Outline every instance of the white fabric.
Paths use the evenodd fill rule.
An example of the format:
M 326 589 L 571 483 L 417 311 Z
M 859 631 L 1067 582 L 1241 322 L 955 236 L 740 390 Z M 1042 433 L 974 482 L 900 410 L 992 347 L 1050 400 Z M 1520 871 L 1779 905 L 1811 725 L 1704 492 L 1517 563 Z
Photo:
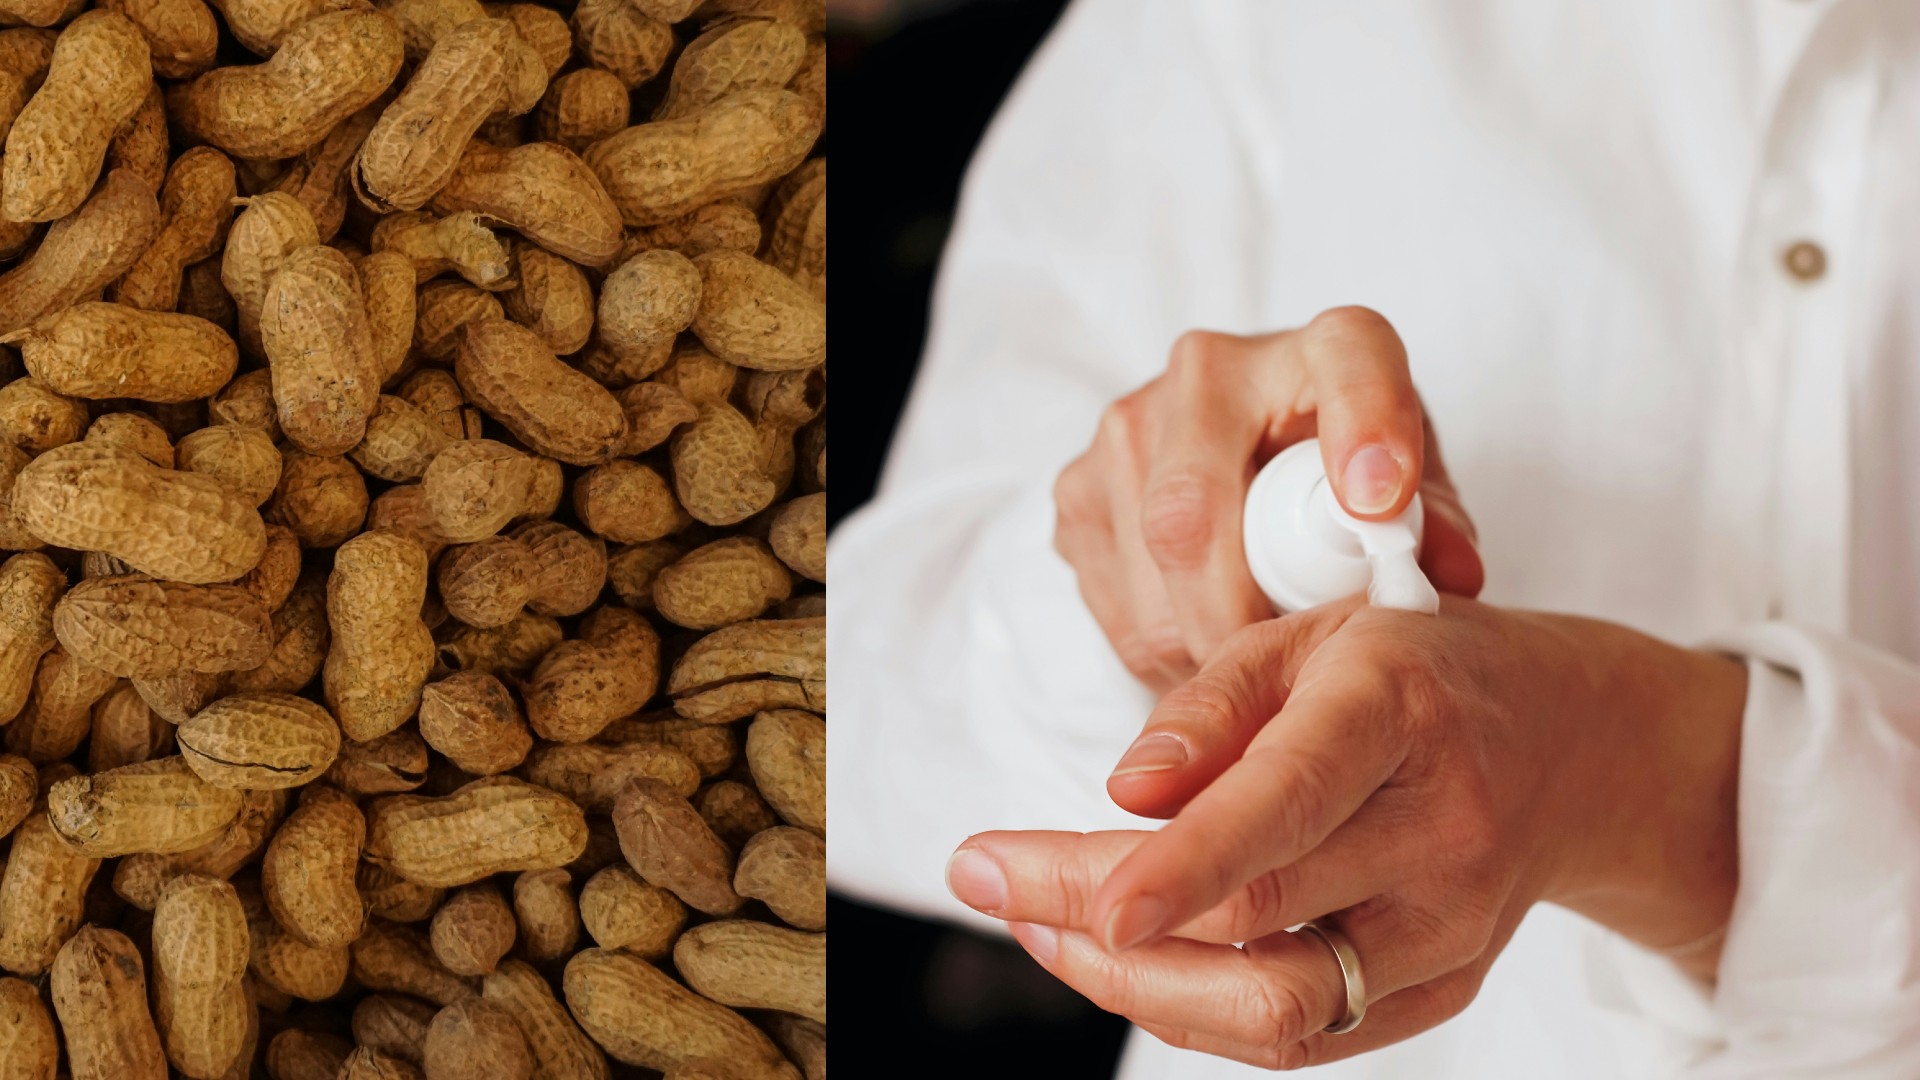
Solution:
M 1323 1071 L 1327 1077 L 1915 1077 L 1920 1069 L 1920 301 L 1920 6 L 1897 0 L 1446 0 L 1192 0 L 1082 0 L 1022 77 L 974 163 L 938 288 L 929 350 L 880 492 L 831 542 L 833 883 L 856 896 L 982 926 L 944 890 L 943 862 L 960 839 L 981 829 L 1138 827 L 1105 799 L 1101 783 L 1151 705 L 1112 656 L 1050 544 L 1052 476 L 1087 444 L 1104 405 L 1157 373 L 1176 334 L 1193 326 L 1247 333 L 1298 324 L 1329 305 L 1367 303 L 1395 321 L 1484 546 L 1491 601 L 1607 617 L 1683 643 L 1710 642 L 1752 658 L 1740 795 L 1742 882 L 1717 990 L 1707 995 L 1651 956 L 1557 908 L 1535 909 L 1463 1016 L 1411 1042 Z M 1126 1078 L 1237 1077 L 1252 1071 L 1135 1035 L 1120 1073 Z M 1782 251 L 1803 238 L 1825 250 L 1826 275 L 1804 283 L 1784 271 Z

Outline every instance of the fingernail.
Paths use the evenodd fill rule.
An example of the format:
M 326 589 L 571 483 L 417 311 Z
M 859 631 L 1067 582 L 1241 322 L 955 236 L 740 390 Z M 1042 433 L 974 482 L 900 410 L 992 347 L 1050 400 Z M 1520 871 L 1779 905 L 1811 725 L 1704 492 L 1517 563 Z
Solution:
M 961 848 L 951 857 L 947 867 L 947 881 L 951 894 L 972 908 L 989 913 L 1003 909 L 1009 901 L 1008 881 L 997 861 L 985 853 L 973 848 Z
M 1188 752 L 1184 743 L 1177 737 L 1167 734 L 1151 734 L 1136 740 L 1113 769 L 1113 776 L 1172 769 L 1188 762 Z
M 1403 470 L 1399 461 L 1383 446 L 1373 444 L 1361 448 L 1349 458 L 1341 477 L 1341 490 L 1347 507 L 1352 513 L 1369 514 L 1386 512 L 1398 501 L 1403 486 Z
M 1168 906 L 1161 898 L 1151 895 L 1142 895 L 1122 902 L 1108 918 L 1106 937 L 1110 950 L 1116 952 L 1123 951 L 1143 943 L 1159 934 L 1168 916 Z
M 1025 923 L 1013 923 L 1008 925 L 1015 937 L 1034 958 L 1043 964 L 1051 963 L 1058 952 L 1059 940 L 1059 931 L 1054 928 L 1037 924 Z

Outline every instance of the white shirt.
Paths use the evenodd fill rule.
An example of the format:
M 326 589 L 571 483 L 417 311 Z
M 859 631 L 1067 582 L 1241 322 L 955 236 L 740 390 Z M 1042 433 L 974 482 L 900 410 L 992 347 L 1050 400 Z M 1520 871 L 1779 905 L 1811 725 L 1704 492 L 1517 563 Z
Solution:
M 1556 907 L 1535 908 L 1464 1015 L 1424 1036 L 1318 1073 L 1330 1077 L 1920 1077 L 1920 317 L 1920 6 L 1899 0 L 1369 0 L 1081 0 L 1034 59 L 977 154 L 939 281 L 928 351 L 878 497 L 832 539 L 833 884 L 851 894 L 933 916 L 990 926 L 946 895 L 942 867 L 959 841 L 981 829 L 1141 827 L 1106 800 L 1101 784 L 1152 704 L 1115 659 L 1051 546 L 1051 480 L 1089 441 L 1102 408 L 1160 371 L 1174 337 L 1192 327 L 1248 333 L 1298 325 L 1330 305 L 1368 304 L 1395 322 L 1483 546 L 1490 602 L 1606 617 L 1684 644 L 1711 643 L 1752 658 L 1740 789 L 1741 883 L 1717 989 L 1707 995 L 1648 954 Z M 1252 1069 L 1167 1047 L 1136 1031 L 1121 1071 L 1125 1078 L 1240 1077 Z M 1800 240 L 1819 245 L 1828 265 L 1816 281 L 1789 274 L 1782 253 Z

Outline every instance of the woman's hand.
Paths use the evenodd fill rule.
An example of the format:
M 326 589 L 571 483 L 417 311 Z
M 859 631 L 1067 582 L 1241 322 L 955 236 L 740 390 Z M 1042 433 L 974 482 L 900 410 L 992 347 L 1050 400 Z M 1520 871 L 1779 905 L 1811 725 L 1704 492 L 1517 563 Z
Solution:
M 1361 307 L 1326 311 L 1303 329 L 1247 338 L 1204 332 L 1187 333 L 1174 348 L 1166 373 L 1107 409 L 1092 447 L 1062 472 L 1056 487 L 1056 549 L 1074 567 L 1084 600 L 1128 669 L 1162 695 L 1191 676 L 1232 632 L 1274 614 L 1248 569 L 1241 538 L 1243 496 L 1257 469 L 1286 446 L 1317 435 L 1335 492 L 1349 513 L 1376 521 L 1398 514 L 1419 490 L 1428 512 L 1422 564 L 1436 588 L 1457 595 L 1476 596 L 1484 579 L 1471 525 L 1446 474 L 1411 381 L 1404 347 L 1386 319 Z
M 1198 762 L 1231 761 L 1222 771 L 1186 766 L 1184 807 L 1159 833 L 987 833 L 967 840 L 952 860 L 949 883 L 962 901 L 1006 921 L 1039 963 L 1089 997 L 1173 1044 L 1273 1067 L 1333 1060 L 1404 1039 L 1463 1009 L 1528 907 L 1542 898 L 1577 909 L 1711 979 L 1737 878 L 1734 797 L 1746 673 L 1733 659 L 1677 648 L 1603 622 L 1519 612 L 1446 597 L 1438 618 L 1339 603 L 1250 627 L 1232 638 L 1197 677 L 1162 700 L 1146 732 L 1198 747 Z M 1323 1034 L 1344 1012 L 1344 980 L 1329 948 L 1286 928 L 1324 916 L 1348 936 L 1359 955 L 1373 1005 L 1353 1034 Z

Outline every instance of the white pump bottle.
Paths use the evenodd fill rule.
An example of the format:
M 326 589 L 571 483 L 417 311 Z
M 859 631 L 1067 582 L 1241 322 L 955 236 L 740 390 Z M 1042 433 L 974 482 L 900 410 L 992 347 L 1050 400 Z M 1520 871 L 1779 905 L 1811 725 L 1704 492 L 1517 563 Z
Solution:
M 1340 505 L 1324 472 L 1317 438 L 1289 446 L 1258 473 L 1247 493 L 1243 521 L 1243 542 L 1252 575 L 1277 610 L 1284 613 L 1312 607 L 1366 589 L 1371 605 L 1438 614 L 1438 594 L 1417 565 L 1425 518 L 1418 494 L 1401 514 L 1383 523 L 1356 520 Z

